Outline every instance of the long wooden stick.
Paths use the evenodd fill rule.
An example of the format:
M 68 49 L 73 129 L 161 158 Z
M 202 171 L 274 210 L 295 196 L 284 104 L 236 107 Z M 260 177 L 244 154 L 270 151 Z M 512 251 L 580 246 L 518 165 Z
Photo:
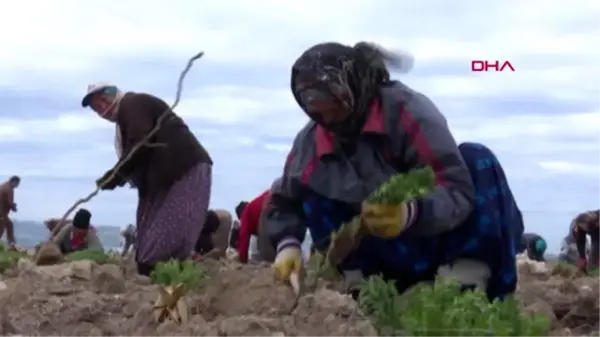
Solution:
M 64 214 L 58 224 L 53 230 L 51 234 L 51 240 L 60 231 L 69 215 L 78 207 L 82 204 L 89 202 L 92 198 L 96 196 L 106 183 L 113 179 L 118 173 L 121 167 L 131 159 L 131 158 L 141 147 L 149 145 L 149 140 L 159 131 L 162 122 L 168 115 L 180 102 L 184 79 L 196 60 L 200 59 L 204 54 L 204 52 L 199 52 L 188 60 L 187 64 L 180 74 L 177 86 L 176 97 L 172 105 L 159 116 L 153 129 L 140 141 L 134 146 L 124 159 L 118 162 L 109 178 L 104 181 L 100 186 L 97 186 L 95 190 L 85 197 L 77 200 Z

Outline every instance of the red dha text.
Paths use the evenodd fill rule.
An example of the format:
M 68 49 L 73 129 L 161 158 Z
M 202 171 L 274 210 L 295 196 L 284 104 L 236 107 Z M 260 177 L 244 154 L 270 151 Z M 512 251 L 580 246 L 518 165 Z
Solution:
M 509 71 L 513 72 L 516 70 L 510 62 L 511 61 L 487 60 L 471 60 L 471 68 L 472 72 L 486 72 L 491 71 L 498 72 Z

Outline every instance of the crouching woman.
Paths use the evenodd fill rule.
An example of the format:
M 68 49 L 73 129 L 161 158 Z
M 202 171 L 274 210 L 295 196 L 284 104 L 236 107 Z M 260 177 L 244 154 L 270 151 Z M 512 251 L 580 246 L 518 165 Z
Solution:
M 273 267 L 278 278 L 288 280 L 291 272 L 302 266 L 301 245 L 307 226 L 317 249 L 324 253 L 329 245 L 329 237 L 345 222 L 358 215 L 362 216 L 362 225 L 367 233 L 351 252 L 341 258 L 338 265 L 351 289 L 367 276 L 377 275 L 394 281 L 400 292 L 420 281 L 431 280 L 436 276 L 453 278 L 467 287 L 480 287 L 487 291 L 490 298 L 502 298 L 516 289 L 516 248 L 523 231 L 520 215 L 499 162 L 490 150 L 481 144 L 467 143 L 458 146 L 450 132 L 445 118 L 428 98 L 401 82 L 390 80 L 387 64 L 402 67 L 406 59 L 399 58 L 369 43 L 360 43 L 353 47 L 335 43 L 326 43 L 314 46 L 303 53 L 292 67 L 291 88 L 297 102 L 311 120 L 297 135 L 285 165 L 281 183 L 273 187 L 267 213 L 267 228 L 277 255 Z M 380 220 L 387 216 L 363 213 L 361 205 L 370 193 L 396 173 L 402 173 L 428 166 L 435 171 L 436 186 L 429 194 L 401 204 L 398 224 Z
M 83 250 L 87 250 L 104 251 L 103 246 L 96 232 L 96 230 L 90 223 L 92 214 L 88 210 L 84 209 L 79 209 L 71 222 L 66 224 L 57 234 L 53 241 L 57 243 L 62 254 L 67 254 Z

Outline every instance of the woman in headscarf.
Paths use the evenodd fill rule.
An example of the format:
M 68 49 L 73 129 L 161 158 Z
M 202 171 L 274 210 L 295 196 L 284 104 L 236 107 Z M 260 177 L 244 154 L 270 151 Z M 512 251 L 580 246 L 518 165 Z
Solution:
M 478 286 L 487 290 L 489 298 L 500 298 L 516 289 L 516 249 L 523 232 L 522 219 L 501 166 L 495 155 L 482 144 L 464 143 L 458 146 L 450 132 L 445 118 L 429 98 L 398 81 L 392 81 L 387 67 L 408 68 L 413 59 L 392 54 L 372 44 L 362 42 L 353 47 L 335 43 L 318 44 L 305 51 L 291 68 L 291 90 L 297 102 L 311 120 L 297 135 L 285 164 L 281 184 L 273 187 L 267 213 L 267 224 L 272 244 L 276 247 L 277 256 L 273 266 L 277 277 L 285 281 L 302 265 L 301 246 L 307 226 L 318 251 L 324 252 L 328 248 L 330 235 L 343 223 L 360 214 L 363 227 L 369 232 L 337 266 L 352 286 L 363 277 L 378 274 L 395 281 L 399 292 L 420 281 L 433 279 L 435 275 L 456 279 L 466 287 Z M 436 175 L 436 187 L 428 194 L 400 205 L 397 223 L 384 225 L 384 215 L 362 213 L 361 204 L 366 197 L 394 174 L 431 166 Z
M 220 258 L 225 256 L 229 242 L 229 234 L 232 224 L 232 217 L 229 211 L 222 209 L 218 209 L 216 210 L 209 210 L 200 235 L 195 245 L 194 249 L 193 258 L 197 259 L 201 256 L 215 258 Z
M 539 235 L 534 233 L 524 233 L 522 237 L 519 249 L 519 252 L 523 252 L 526 251 L 528 258 L 535 261 L 545 261 L 544 255 L 547 248 L 547 244 L 545 239 Z
M 164 101 L 157 97 L 145 93 L 123 92 L 113 85 L 107 84 L 89 85 L 88 92 L 82 100 L 82 107 L 90 107 L 102 118 L 115 124 L 116 130 L 115 142 L 118 162 L 97 181 L 97 185 L 103 190 L 110 190 L 123 186 L 128 182 L 138 190 L 138 202 L 136 222 L 137 233 L 136 260 L 139 274 L 149 275 L 157 262 L 166 261 L 170 259 L 185 259 L 189 257 L 201 232 L 209 204 L 211 185 L 212 160 L 207 152 L 180 117 L 176 115 Z M 134 152 L 133 148 L 151 132 L 163 114 L 167 114 L 161 123 L 159 129 L 146 144 Z
M 67 224 L 61 229 L 53 240 L 58 244 L 62 254 L 66 254 L 83 250 L 94 250 L 103 251 L 103 247 L 94 227 L 91 224 L 91 213 L 86 209 L 79 209 L 71 222 Z

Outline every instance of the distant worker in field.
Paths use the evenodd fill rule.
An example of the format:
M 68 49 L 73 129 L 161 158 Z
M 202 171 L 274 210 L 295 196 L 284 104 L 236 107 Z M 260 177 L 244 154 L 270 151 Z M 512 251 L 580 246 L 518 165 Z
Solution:
M 524 233 L 521 240 L 521 246 L 519 250 L 521 252 L 526 251 L 528 258 L 535 261 L 545 261 L 544 255 L 546 251 L 547 247 L 547 242 L 540 235 L 533 233 Z
M 0 185 L 0 240 L 6 230 L 7 237 L 7 244 L 13 249 L 15 248 L 16 240 L 15 235 L 14 224 L 9 216 L 10 211 L 17 212 L 17 205 L 14 200 L 14 190 L 20 185 L 20 177 L 16 176 L 12 176 L 9 180 Z
M 121 244 L 122 247 L 121 256 L 124 257 L 128 254 L 130 250 L 135 250 L 136 243 L 136 239 L 137 235 L 135 226 L 132 224 L 130 224 L 121 230 L 122 241 Z
M 251 236 L 257 236 L 257 246 L 259 259 L 268 262 L 272 262 L 275 257 L 275 252 L 268 241 L 265 245 L 264 239 L 268 240 L 264 232 L 262 238 L 258 238 L 261 236 L 260 230 L 261 222 L 264 221 L 263 211 L 265 210 L 266 203 L 270 197 L 270 188 L 257 196 L 249 202 L 240 202 L 236 210 L 240 219 L 240 230 L 237 244 L 238 256 L 240 262 L 245 263 L 249 260 Z
M 570 227 L 571 233 L 575 240 L 578 255 L 578 259 L 576 263 L 579 268 L 586 271 L 589 269 L 598 268 L 599 264 L 599 244 L 600 228 L 599 224 L 600 214 L 600 210 L 591 210 L 577 215 L 572 221 Z M 590 235 L 591 243 L 589 258 L 587 257 L 586 252 L 587 236 Z
M 232 217 L 229 211 L 222 209 L 217 209 L 215 210 L 209 210 L 200 235 L 195 245 L 193 254 L 191 255 L 196 259 L 200 257 L 220 258 L 225 257 L 229 242 L 229 234 L 232 224 Z
M 96 250 L 103 251 L 104 249 L 95 229 L 91 224 L 91 219 L 92 215 L 90 211 L 82 208 L 77 211 L 71 223 L 64 226 L 62 228 L 54 238 L 53 241 L 57 243 L 62 253 L 65 254 L 83 250 Z
M 579 257 L 577 246 L 575 239 L 572 232 L 569 227 L 569 233 L 563 240 L 561 244 L 561 248 L 560 253 L 558 257 L 559 261 L 562 262 L 572 264 L 576 264 Z M 591 245 L 588 237 L 586 240 L 586 255 L 589 260 L 590 248 Z
M 235 214 L 237 218 L 236 223 L 235 221 L 230 234 L 230 241 L 229 246 L 237 252 L 235 253 L 239 253 L 239 239 L 241 228 L 241 218 L 244 210 L 249 203 L 250 202 L 244 201 L 240 201 L 236 206 L 234 210 Z
M 138 273 L 149 276 L 158 262 L 174 259 L 183 260 L 189 258 L 201 233 L 208 209 L 211 193 L 212 169 L 212 160 L 208 153 L 182 119 L 171 110 L 168 104 L 158 97 L 145 93 L 123 92 L 114 85 L 100 83 L 88 86 L 88 90 L 81 103 L 83 107 L 91 107 L 99 116 L 115 125 L 115 148 L 118 159 L 117 163 L 95 182 L 101 190 L 111 190 L 128 184 L 137 189 L 138 199 L 136 222 L 137 233 L 136 258 Z M 155 129 L 160 119 L 160 126 Z

